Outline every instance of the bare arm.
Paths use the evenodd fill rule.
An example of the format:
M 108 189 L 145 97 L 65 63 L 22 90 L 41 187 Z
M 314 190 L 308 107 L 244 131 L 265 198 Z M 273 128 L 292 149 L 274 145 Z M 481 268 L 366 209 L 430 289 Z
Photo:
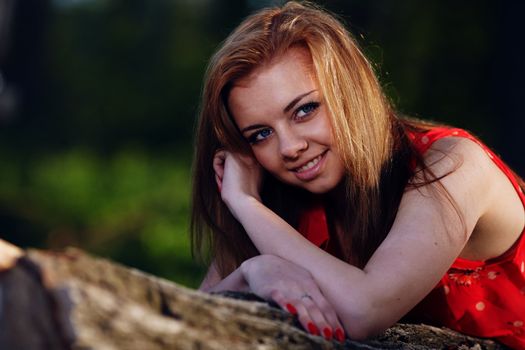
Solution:
M 418 190 L 409 191 L 403 196 L 395 222 L 387 237 L 374 254 L 364 269 L 358 269 L 322 251 L 305 239 L 295 230 L 251 195 L 236 194 L 231 201 L 223 197 L 233 214 L 241 223 L 260 252 L 285 258 L 309 271 L 329 302 L 337 308 L 339 317 L 352 338 L 363 338 L 382 330 L 397 321 L 429 292 L 464 248 L 477 222 L 486 212 L 497 194 L 486 184 L 495 181 L 497 171 L 480 147 L 470 141 L 457 139 L 452 142 L 444 142 L 434 156 L 439 157 L 441 151 L 454 154 L 461 160 L 459 167 L 441 181 L 443 185 L 457 204 L 462 220 L 451 204 L 436 196 L 436 184 L 428 185 Z M 446 158 L 430 167 L 438 176 L 451 170 L 455 163 Z M 430 151 L 429 159 L 434 157 Z
M 297 316 L 299 321 L 307 331 L 315 335 L 322 335 L 329 340 L 334 337 L 341 342 L 344 338 L 344 331 L 333 306 L 329 304 L 317 285 L 309 271 L 295 264 L 274 255 L 259 255 L 247 260 L 237 269 L 221 281 L 214 264 L 212 264 L 206 277 L 201 285 L 200 290 L 208 292 L 225 291 L 223 290 L 234 291 L 253 292 L 267 300 L 273 300 L 283 309 Z M 300 300 L 307 293 L 311 299 Z
M 215 263 L 212 263 L 206 275 L 199 288 L 199 290 L 207 292 L 228 291 L 237 291 L 248 292 L 250 287 L 247 284 L 241 269 L 239 268 L 235 270 L 229 275 L 225 278 L 221 279 L 216 267 Z

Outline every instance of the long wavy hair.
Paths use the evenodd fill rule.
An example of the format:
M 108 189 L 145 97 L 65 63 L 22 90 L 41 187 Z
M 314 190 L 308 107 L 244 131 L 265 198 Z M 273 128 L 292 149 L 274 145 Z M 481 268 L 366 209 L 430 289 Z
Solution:
M 281 7 L 263 9 L 247 18 L 231 33 L 211 59 L 205 76 L 200 113 L 197 126 L 195 142 L 191 228 L 193 250 L 199 257 L 211 258 L 222 277 L 226 276 L 245 260 L 259 253 L 240 224 L 232 215 L 222 201 L 215 182 L 212 163 L 215 152 L 220 148 L 251 155 L 250 146 L 240 133 L 229 112 L 227 102 L 229 93 L 235 82 L 280 56 L 292 47 L 305 47 L 311 55 L 313 70 L 333 128 L 334 142 L 347 173 L 336 205 L 326 205 L 329 221 L 335 222 L 343 229 L 330 231 L 331 241 L 340 247 L 338 258 L 360 267 L 364 266 L 391 228 L 402 196 L 414 173 L 413 160 L 424 169 L 422 158 L 417 154 L 407 136 L 407 129 L 421 132 L 430 126 L 421 122 L 402 120 L 396 116 L 381 88 L 373 68 L 343 24 L 333 15 L 310 3 L 289 2 Z M 266 174 L 260 197 L 266 205 L 296 228 L 301 214 L 308 206 L 309 194 L 285 184 Z M 425 174 L 426 183 L 437 180 Z

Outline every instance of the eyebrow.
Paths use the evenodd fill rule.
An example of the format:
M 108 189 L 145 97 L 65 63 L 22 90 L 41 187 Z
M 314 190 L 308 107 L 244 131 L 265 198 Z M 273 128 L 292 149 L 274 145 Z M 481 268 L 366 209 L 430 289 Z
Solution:
M 283 110 L 284 113 L 286 113 L 292 109 L 300 100 L 318 90 L 316 90 L 315 89 L 308 92 L 302 94 L 293 99 Z M 253 130 L 265 127 L 264 125 L 258 124 L 254 124 L 242 129 L 240 133 L 244 133 L 247 131 Z
M 315 89 L 305 93 L 298 96 L 287 105 L 283 110 L 284 113 L 286 113 L 296 105 L 301 99 L 310 94 L 316 91 Z
M 258 129 L 265 127 L 265 125 L 259 124 L 254 124 L 242 129 L 241 132 L 242 133 L 244 134 L 247 130 L 248 131 Z

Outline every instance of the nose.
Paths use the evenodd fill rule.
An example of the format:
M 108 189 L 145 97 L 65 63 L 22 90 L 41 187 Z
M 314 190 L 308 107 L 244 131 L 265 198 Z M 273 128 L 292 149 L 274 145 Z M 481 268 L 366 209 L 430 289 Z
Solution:
M 308 148 L 308 143 L 305 137 L 300 134 L 289 128 L 285 128 L 287 129 L 282 130 L 279 136 L 280 150 L 282 157 L 286 159 L 295 159 L 299 157 L 302 152 Z

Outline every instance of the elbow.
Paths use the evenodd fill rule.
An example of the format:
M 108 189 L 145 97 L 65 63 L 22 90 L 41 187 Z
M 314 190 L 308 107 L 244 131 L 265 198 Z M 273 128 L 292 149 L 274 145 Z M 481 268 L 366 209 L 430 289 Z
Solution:
M 395 321 L 390 322 L 386 320 L 383 314 L 366 302 L 357 304 L 359 305 L 349 310 L 344 310 L 344 312 L 341 316 L 341 321 L 350 339 L 358 341 L 363 341 L 382 332 L 395 323 Z
M 346 322 L 342 321 L 344 326 L 347 334 L 350 339 L 358 341 L 363 341 L 380 332 L 376 328 L 371 326 L 368 320 L 364 320 L 360 318 L 353 317 L 350 321 Z
M 364 341 L 371 337 L 380 333 L 383 329 L 378 330 L 374 328 L 360 324 L 358 325 L 345 325 L 347 334 L 350 339 L 357 341 Z

